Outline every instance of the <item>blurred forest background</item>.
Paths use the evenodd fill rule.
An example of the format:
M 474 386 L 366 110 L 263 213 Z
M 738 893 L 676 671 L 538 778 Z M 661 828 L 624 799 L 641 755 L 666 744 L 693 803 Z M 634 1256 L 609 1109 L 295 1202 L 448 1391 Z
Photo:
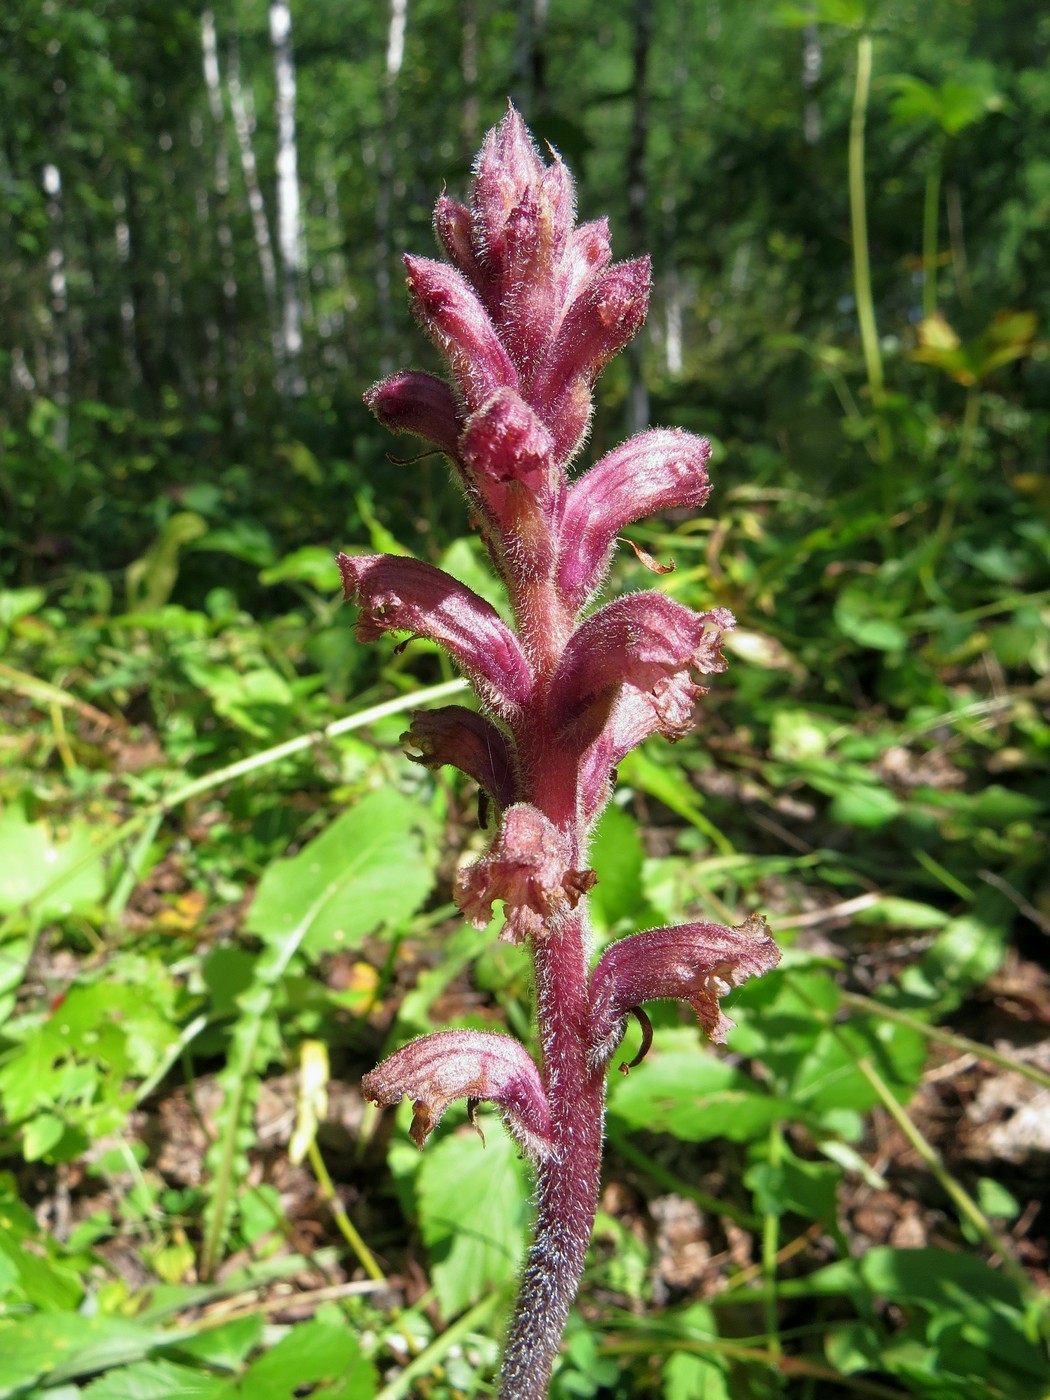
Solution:
M 383 373 L 436 362 L 406 310 L 400 252 L 433 253 L 430 213 L 441 187 L 462 198 L 474 152 L 510 97 L 577 175 L 581 216 L 610 215 L 616 256 L 653 253 L 654 297 L 644 333 L 605 373 L 585 464 L 650 422 L 711 436 L 715 490 L 702 518 L 646 521 L 632 541 L 677 569 L 657 581 L 624 549 L 614 587 L 662 587 L 693 606 L 729 605 L 741 624 L 693 738 L 632 755 L 594 845 L 596 934 L 762 910 L 787 952 L 782 970 L 735 994 L 729 1054 L 712 1054 L 674 1008 L 659 1006 L 653 1054 L 611 1089 L 606 1182 L 591 1261 L 553 1392 L 557 1397 L 1046 1397 L 1050 1147 L 1050 720 L 1049 278 L 1050 13 L 1034 0 L 507 0 L 240 0 L 210 10 L 172 0 L 7 0 L 0 13 L 0 1220 L 1 1400 L 465 1397 L 492 1393 L 498 1323 L 522 1250 L 529 1181 L 497 1123 L 482 1147 L 455 1113 L 418 1157 L 399 1114 L 380 1119 L 360 1102 L 359 1078 L 386 1049 L 434 1025 L 504 1026 L 528 1038 L 530 989 L 520 951 L 460 925 L 449 899 L 454 861 L 485 844 L 468 785 L 406 763 L 397 742 L 411 708 L 455 691 L 455 677 L 430 645 L 360 647 L 338 602 L 337 548 L 416 553 L 498 600 L 444 464 L 372 423 L 360 394 Z

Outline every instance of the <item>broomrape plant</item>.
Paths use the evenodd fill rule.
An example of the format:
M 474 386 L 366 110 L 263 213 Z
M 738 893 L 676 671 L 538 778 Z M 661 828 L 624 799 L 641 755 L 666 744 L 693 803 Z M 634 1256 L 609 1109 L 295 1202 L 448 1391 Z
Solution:
M 581 1276 L 598 1198 L 606 1070 L 632 1012 L 642 1024 L 644 1052 L 652 1036 L 642 1003 L 664 997 L 688 1002 L 711 1040 L 723 1042 L 730 1025 L 719 1000 L 732 986 L 775 965 L 779 955 L 762 919 L 753 916 L 737 929 L 702 922 L 649 930 L 614 942 L 592 969 L 587 894 L 597 878 L 587 865 L 588 838 L 610 796 L 616 763 L 653 733 L 675 741 L 688 730 L 703 677 L 725 669 L 719 642 L 735 621 L 725 608 L 698 614 L 658 592 L 635 592 L 588 611 L 603 583 L 619 533 L 626 525 L 671 507 L 699 508 L 707 499 L 709 442 L 681 431 L 658 429 L 638 434 L 571 482 L 566 472 L 587 431 L 596 376 L 644 322 L 650 287 L 649 259 L 612 264 L 607 219 L 576 226 L 572 175 L 554 152 L 545 166 L 518 114 L 513 109 L 486 138 L 475 167 L 469 207 L 441 195 L 434 225 L 449 262 L 406 256 L 409 292 L 419 321 L 447 360 L 451 382 L 417 371 L 400 372 L 371 388 L 365 399 L 382 424 L 427 440 L 449 458 L 513 608 L 514 630 L 477 594 L 425 561 L 381 555 L 338 556 L 346 599 L 357 602 L 359 639 L 405 631 L 440 643 L 470 680 L 483 713 L 456 706 L 415 715 L 407 738 L 415 760 L 433 768 L 451 763 L 477 782 L 495 813 L 496 831 L 487 854 L 460 871 L 454 895 L 466 919 L 483 929 L 503 902 L 503 939 L 528 943 L 534 970 L 540 1064 L 511 1036 L 456 1029 L 423 1036 L 388 1058 L 364 1079 L 365 1095 L 380 1105 L 414 1101 L 413 1137 L 421 1149 L 453 1100 L 494 1103 L 536 1172 L 536 1224 L 508 1334 L 499 1393 L 506 1400 L 545 1397 L 559 1340 Z

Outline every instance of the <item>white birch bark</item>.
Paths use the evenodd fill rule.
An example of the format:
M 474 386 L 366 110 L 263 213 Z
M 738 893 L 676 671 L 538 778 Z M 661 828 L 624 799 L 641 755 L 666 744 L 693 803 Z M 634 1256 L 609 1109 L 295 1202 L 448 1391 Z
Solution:
M 283 392 L 298 395 L 306 391 L 301 368 L 302 334 L 302 309 L 299 279 L 305 263 L 298 175 L 298 159 L 296 139 L 296 76 L 291 39 L 292 19 L 288 0 L 272 0 L 269 10 L 270 34 L 273 51 L 276 86 L 277 151 L 276 160 L 278 223 L 278 240 L 282 277 L 282 310 L 281 331 L 283 362 L 278 384 Z
M 822 67 L 822 47 L 819 26 L 816 22 L 806 26 L 804 30 L 803 63 L 802 83 L 808 95 L 806 101 L 804 113 L 804 136 L 807 144 L 816 144 L 821 137 L 822 124 L 820 104 L 814 91 L 820 79 Z
M 127 204 L 123 194 L 119 193 L 114 196 L 114 211 L 116 218 L 114 229 L 114 238 L 118 264 L 121 270 L 120 303 L 121 334 L 123 354 L 130 380 L 135 385 L 142 381 L 142 371 L 139 362 L 135 339 L 135 305 L 128 279 L 128 269 L 131 253 L 131 240 L 130 227 L 127 216 Z
M 397 81 L 403 63 L 407 16 L 407 0 L 391 0 L 383 91 L 383 121 L 378 162 L 379 176 L 376 206 L 377 241 L 376 260 L 377 299 L 381 336 L 381 372 L 388 375 L 393 369 L 394 318 L 391 267 L 392 253 L 392 201 L 395 176 L 394 144 L 398 105 Z
M 278 308 L 276 264 L 264 199 L 260 185 L 252 138 L 254 131 L 254 116 L 249 107 L 240 79 L 238 50 L 235 44 L 231 43 L 228 55 L 226 84 L 252 223 L 264 293 L 270 319 L 272 347 L 276 363 L 280 364 L 282 357 L 282 344 Z
M 232 303 L 236 296 L 235 264 L 232 233 L 229 218 L 230 176 L 230 159 L 226 135 L 225 112 L 221 86 L 214 12 L 206 8 L 201 17 L 202 61 L 209 108 L 215 131 L 215 166 L 214 183 L 217 205 L 217 231 L 223 279 L 222 288 L 225 301 Z
M 63 234 L 62 183 L 59 168 L 50 162 L 44 166 L 42 174 L 43 189 L 47 197 L 47 212 L 51 227 L 51 241 L 47 261 L 51 324 L 51 332 L 48 362 L 48 385 L 50 398 L 61 411 L 55 427 L 56 444 L 63 449 L 68 441 L 69 374 L 70 360 L 68 325 L 68 291 Z

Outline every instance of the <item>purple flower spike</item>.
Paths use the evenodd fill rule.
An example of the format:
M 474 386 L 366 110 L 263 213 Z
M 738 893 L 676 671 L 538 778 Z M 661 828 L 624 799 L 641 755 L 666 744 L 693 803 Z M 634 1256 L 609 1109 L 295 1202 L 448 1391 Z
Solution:
M 507 1337 L 499 1400 L 544 1400 L 560 1336 L 583 1270 L 598 1199 L 607 1065 L 630 1013 L 654 997 L 686 999 L 713 1040 L 723 1040 L 730 1024 L 718 1000 L 732 986 L 775 965 L 778 954 L 760 918 L 735 929 L 699 923 L 636 934 L 610 947 L 591 973 L 587 848 L 621 758 L 654 733 L 675 741 L 689 730 L 704 677 L 725 669 L 719 642 L 735 621 L 724 607 L 696 613 L 661 592 L 620 597 L 578 621 L 603 582 L 623 527 L 659 511 L 700 508 L 709 494 L 707 440 L 679 431 L 654 428 L 621 445 L 569 486 L 565 470 L 587 432 L 597 374 L 642 326 L 651 289 L 649 259 L 613 264 L 607 219 L 576 226 L 573 177 L 554 151 L 545 160 L 513 107 L 485 139 L 466 202 L 440 196 L 433 226 L 450 264 L 408 257 L 409 290 L 419 320 L 449 362 L 450 384 L 411 370 L 381 381 L 365 397 L 381 423 L 427 439 L 448 456 L 510 601 L 513 629 L 478 595 L 427 563 L 405 558 L 339 556 L 346 597 L 359 602 L 358 636 L 367 641 L 389 630 L 416 633 L 440 643 L 466 673 L 489 716 L 458 706 L 416 714 L 405 740 L 415 761 L 432 768 L 450 763 L 479 784 L 500 822 L 486 855 L 459 870 L 452 892 L 465 918 L 482 929 L 502 902 L 505 938 L 528 945 L 534 976 L 539 1065 L 511 1037 L 459 1031 L 429 1035 L 397 1052 L 363 1080 L 376 1102 L 415 1101 L 412 1135 L 421 1147 L 453 1098 L 493 1101 L 536 1166 L 536 1228 Z
M 734 1024 L 721 1010 L 720 998 L 749 978 L 773 969 L 781 957 L 763 918 L 751 915 L 738 929 L 701 922 L 633 934 L 612 945 L 600 959 L 592 979 L 594 1007 L 594 1053 L 597 1062 L 607 1063 L 623 1034 L 628 1013 L 655 999 L 676 999 L 690 1003 L 708 1037 L 721 1044 Z
M 524 942 L 527 936 L 543 937 L 549 924 L 561 922 L 596 881 L 594 871 L 571 869 L 569 842 L 544 814 L 530 804 L 519 803 L 506 810 L 501 827 L 489 854 L 460 872 L 455 895 L 462 912 L 475 927 L 484 928 L 491 919 L 494 900 L 504 900 L 506 923 L 503 936 L 514 943 Z
M 518 640 L 489 603 L 436 567 L 413 559 L 383 555 L 351 556 L 341 554 L 337 557 L 347 601 L 357 598 L 361 607 L 356 631 L 361 641 L 373 640 L 390 631 L 407 631 L 443 646 L 466 673 L 480 695 L 493 710 L 506 717 L 519 712 L 531 689 L 529 666 Z
M 478 1102 L 495 1102 L 509 1130 L 534 1161 L 542 1160 L 550 1154 L 550 1117 L 548 1101 L 537 1067 L 520 1043 L 508 1036 L 468 1030 L 452 1030 L 423 1036 L 395 1053 L 362 1079 L 365 1097 L 377 1104 L 391 1107 L 407 1096 L 415 1102 L 411 1135 L 421 1150 L 448 1107 L 456 1099 L 467 1098 L 472 1123 Z
M 569 605 L 579 609 L 602 584 L 616 537 L 626 525 L 672 507 L 697 509 L 703 505 L 711 489 L 706 470 L 711 449 L 708 440 L 677 430 L 653 430 L 634 437 L 599 461 L 569 491 L 559 542 L 559 586 Z

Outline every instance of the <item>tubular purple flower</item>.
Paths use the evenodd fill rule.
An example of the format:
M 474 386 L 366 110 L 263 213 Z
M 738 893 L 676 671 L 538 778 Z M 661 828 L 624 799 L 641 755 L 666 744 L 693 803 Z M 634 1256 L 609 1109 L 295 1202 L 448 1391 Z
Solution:
M 449 384 L 435 376 L 420 371 L 403 371 L 379 382 L 366 392 L 363 400 L 380 422 L 395 432 L 409 432 L 429 440 L 449 455 L 454 455 L 460 429 L 455 398 Z
M 506 925 L 502 936 L 510 942 L 522 943 L 527 936 L 544 937 L 550 923 L 562 921 L 595 882 L 594 871 L 571 869 L 571 847 L 564 833 L 558 830 L 541 811 L 528 803 L 517 803 L 505 812 L 500 829 L 488 854 L 459 872 L 455 893 L 461 912 L 477 928 L 487 927 L 495 900 L 504 900 Z
M 705 1033 L 716 1043 L 723 1043 L 734 1023 L 721 1010 L 720 999 L 744 980 L 775 968 L 780 956 L 763 918 L 752 915 L 738 928 L 706 923 L 691 923 L 676 927 L 660 928 L 627 936 L 606 949 L 592 977 L 594 1054 L 597 1063 L 606 1064 L 622 1037 L 628 1013 L 655 999 L 678 999 L 692 1006 Z
M 720 649 L 721 634 L 736 625 L 731 614 L 723 608 L 699 615 L 659 593 L 638 593 L 616 599 L 585 620 L 569 641 L 550 687 L 549 714 L 554 731 L 580 748 L 589 745 L 610 721 L 622 691 L 632 691 L 650 707 L 649 732 L 679 738 L 689 725 L 694 703 L 702 689 L 690 679 L 690 673 L 713 674 L 726 669 Z M 632 726 L 638 726 L 637 714 L 631 714 Z
M 406 754 L 413 761 L 432 769 L 448 764 L 454 766 L 477 783 L 501 811 L 515 800 L 517 784 L 515 758 L 510 740 L 494 723 L 478 713 L 461 706 L 448 706 L 432 710 L 420 710 L 413 713 L 410 729 L 402 736 L 402 743 L 419 752 Z
M 590 387 L 605 364 L 629 343 L 644 322 L 651 288 L 651 262 L 647 256 L 633 261 L 616 264 L 599 273 L 581 292 L 567 310 L 551 354 L 536 379 L 533 390 L 538 407 L 553 412 L 566 387 L 577 380 L 583 380 Z
M 478 1102 L 496 1103 L 507 1126 L 532 1161 L 541 1161 L 550 1154 L 550 1115 L 548 1101 L 537 1067 L 520 1043 L 506 1035 L 466 1030 L 454 1030 L 425 1035 L 400 1049 L 363 1078 L 362 1086 L 366 1099 L 383 1106 L 394 1106 L 407 1096 L 415 1103 L 411 1135 L 421 1150 L 448 1107 L 456 1099 L 467 1098 L 472 1123 Z
M 637 435 L 604 457 L 578 480 L 569 492 L 560 531 L 558 583 L 566 602 L 575 609 L 582 607 L 602 584 L 616 538 L 624 526 L 669 508 L 700 508 L 711 491 L 706 469 L 711 450 L 709 441 L 679 430 L 658 429 Z
M 528 663 L 515 634 L 504 624 L 492 606 L 463 585 L 432 565 L 414 559 L 382 555 L 356 556 L 337 555 L 346 601 L 357 600 L 361 607 L 356 630 L 360 641 L 371 641 L 389 631 L 407 631 L 440 644 L 462 668 L 481 697 L 497 713 L 507 718 L 518 713 L 530 695 L 532 681 Z
M 461 273 L 440 262 L 406 255 L 407 280 L 414 307 L 422 325 L 446 358 L 468 411 L 473 411 L 502 386 L 517 387 L 517 373 L 485 307 Z
M 481 290 L 482 274 L 477 262 L 472 242 L 472 216 L 469 208 L 443 194 L 438 200 L 435 208 L 434 225 L 436 236 L 452 262 L 473 286 Z

